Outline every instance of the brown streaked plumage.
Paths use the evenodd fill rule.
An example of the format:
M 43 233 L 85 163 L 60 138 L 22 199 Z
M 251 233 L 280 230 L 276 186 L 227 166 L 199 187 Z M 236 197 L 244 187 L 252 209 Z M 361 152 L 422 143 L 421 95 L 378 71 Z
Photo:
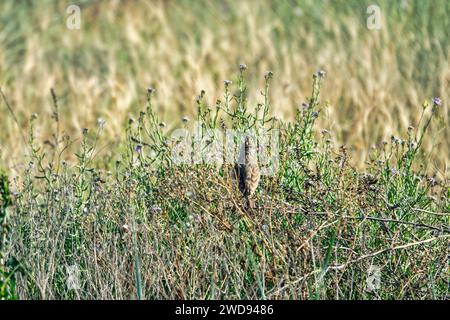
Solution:
M 235 164 L 235 174 L 238 185 L 240 192 L 244 195 L 246 202 L 246 207 L 254 208 L 254 202 L 252 198 L 258 186 L 260 179 L 260 171 L 258 163 L 257 153 L 257 149 L 256 145 L 248 135 L 245 139 L 244 145 L 240 152 L 239 159 L 238 163 Z

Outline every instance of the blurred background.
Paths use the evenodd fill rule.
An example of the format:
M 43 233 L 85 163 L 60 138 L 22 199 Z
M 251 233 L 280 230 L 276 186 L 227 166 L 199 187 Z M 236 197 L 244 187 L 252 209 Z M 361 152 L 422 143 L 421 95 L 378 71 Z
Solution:
M 250 103 L 255 104 L 262 99 L 259 91 L 263 88 L 264 74 L 268 69 L 274 72 L 271 94 L 274 114 L 287 121 L 292 120 L 296 108 L 309 96 L 313 72 L 322 69 L 327 71 L 321 97 L 331 105 L 320 119 L 319 126 L 331 130 L 337 145 L 346 144 L 351 151 L 354 165 L 362 165 L 373 145 L 379 145 L 393 134 L 406 136 L 407 126 L 417 124 L 424 102 L 439 96 L 443 101 L 438 120 L 432 124 L 432 136 L 424 142 L 431 170 L 443 172 L 449 157 L 449 114 L 450 1 L 446 0 L 340 0 L 296 0 L 136 1 L 75 1 L 70 3 L 48 0 L 2 0 L 0 4 L 0 85 L 17 118 L 17 124 L 2 100 L 0 104 L 0 166 L 19 171 L 26 162 L 24 137 L 28 137 L 28 119 L 33 112 L 38 113 L 36 137 L 43 142 L 51 133 L 52 101 L 49 89 L 54 88 L 59 98 L 62 129 L 74 138 L 81 136 L 81 129 L 95 127 L 98 117 L 107 121 L 102 141 L 111 144 L 104 151 L 104 158 L 114 157 L 116 142 L 123 139 L 125 123 L 130 116 L 135 116 L 145 105 L 146 89 L 149 85 L 157 89 L 155 103 L 161 119 L 168 124 L 167 131 L 176 128 L 184 115 L 192 118 L 195 113 L 195 98 L 203 88 L 210 104 L 223 95 L 223 79 L 236 79 L 239 63 L 246 63 Z M 70 30 L 66 25 L 69 15 L 66 11 L 69 3 L 80 6 L 81 29 Z M 380 7 L 381 28 L 373 31 L 366 26 L 371 14 L 366 11 L 371 4 Z

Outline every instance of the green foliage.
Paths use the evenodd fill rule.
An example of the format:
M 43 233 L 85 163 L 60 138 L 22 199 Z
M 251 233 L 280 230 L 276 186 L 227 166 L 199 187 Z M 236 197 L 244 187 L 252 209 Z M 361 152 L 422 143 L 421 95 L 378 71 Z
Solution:
M 409 129 L 406 140 L 395 138 L 374 151 L 365 172 L 360 172 L 351 166 L 350 155 L 345 147 L 335 148 L 330 141 L 331 135 L 327 130 L 317 135 L 316 120 L 327 105 L 322 102 L 320 93 L 324 72 L 314 74 L 311 95 L 306 103 L 299 108 L 294 122 L 287 123 L 271 116 L 270 83 L 273 73 L 266 73 L 261 103 L 248 104 L 245 66 L 241 66 L 235 85 L 226 80 L 223 101 L 217 100 L 211 106 L 203 90 L 197 99 L 198 119 L 202 122 L 201 134 L 207 135 L 210 129 L 269 130 L 280 130 L 279 167 L 276 176 L 262 176 L 255 198 L 256 208 L 246 211 L 243 198 L 230 173 L 234 164 L 175 163 L 171 150 L 177 142 L 172 140 L 170 132 L 158 118 L 152 100 L 155 89 L 147 89 L 147 107 L 139 115 L 138 121 L 130 120 L 126 128 L 126 135 L 116 162 L 99 169 L 98 155 L 103 123 L 92 136 L 87 129 L 81 133 L 80 146 L 74 164 L 63 158 L 71 139 L 55 139 L 53 154 L 60 150 L 60 156 L 50 156 L 34 137 L 33 130 L 30 136 L 31 162 L 16 185 L 15 217 L 11 253 L 22 260 L 29 271 L 17 285 L 25 299 L 106 299 L 199 298 L 203 299 L 242 298 L 281 299 L 443 298 L 448 295 L 446 269 L 449 229 L 449 183 L 425 175 L 426 170 L 417 163 L 417 154 L 430 123 L 437 112 L 437 106 L 424 110 L 424 123 L 418 125 L 418 132 Z M 368 271 L 374 264 L 382 269 L 381 287 L 375 291 L 367 290 Z M 66 282 L 66 267 L 74 265 L 79 269 L 79 288 L 70 288 Z M 11 204 L 9 186 L 2 177 L 3 213 Z
M 12 204 L 12 199 L 9 187 L 9 181 L 7 176 L 4 172 L 0 170 L 0 300 L 6 299 L 8 300 L 16 298 L 15 293 L 16 280 L 15 282 L 16 262 L 14 257 L 8 257 L 8 252 L 10 244 L 10 216 L 8 209 Z

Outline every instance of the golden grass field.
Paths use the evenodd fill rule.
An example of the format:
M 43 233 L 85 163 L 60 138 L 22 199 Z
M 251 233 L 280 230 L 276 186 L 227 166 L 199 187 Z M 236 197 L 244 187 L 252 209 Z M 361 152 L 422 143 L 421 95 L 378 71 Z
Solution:
M 185 0 L 159 1 L 79 0 L 81 28 L 69 28 L 76 12 L 68 11 L 68 3 L 54 0 L 2 0 L 0 10 L 0 299 L 86 299 L 232 299 L 449 300 L 450 179 L 449 162 L 450 0 Z M 374 17 L 369 8 L 379 8 L 379 29 L 372 29 Z M 172 135 L 193 127 L 196 120 L 203 122 L 198 131 Z
M 320 127 L 331 129 L 337 144 L 346 144 L 352 152 L 353 162 L 357 165 L 363 163 L 372 146 L 406 131 L 407 126 L 417 123 L 423 103 L 437 96 L 444 102 L 437 121 L 432 128 L 432 139 L 426 140 L 425 151 L 432 151 L 430 170 L 445 175 L 450 152 L 448 111 L 450 71 L 449 21 L 450 1 L 378 1 L 381 8 L 382 30 L 369 30 L 366 26 L 368 1 L 229 1 L 78 1 L 81 8 L 81 30 L 69 30 L 66 26 L 67 15 L 65 4 L 57 1 L 33 1 L 27 2 L 3 1 L 0 5 L 0 85 L 17 118 L 17 124 L 2 100 L 0 107 L 0 164 L 12 171 L 23 168 L 29 118 L 32 113 L 38 113 L 37 136 L 43 142 L 49 137 L 52 109 L 50 89 L 54 88 L 59 98 L 63 130 L 74 138 L 81 135 L 81 127 L 94 127 L 98 117 L 106 120 L 106 133 L 102 136 L 103 144 L 112 143 L 102 152 L 105 158 L 114 157 L 114 147 L 122 134 L 123 124 L 145 104 L 146 87 L 156 87 L 155 103 L 160 117 L 168 124 L 167 131 L 176 128 L 184 115 L 191 116 L 195 113 L 195 97 L 203 88 L 211 105 L 222 96 L 223 80 L 236 76 L 239 63 L 248 65 L 249 100 L 254 105 L 262 98 L 256 89 L 263 84 L 265 71 L 273 70 L 274 78 L 271 94 L 275 114 L 289 121 L 297 108 L 308 96 L 312 73 L 319 69 L 327 71 L 323 92 L 330 104 L 326 115 L 320 119 Z

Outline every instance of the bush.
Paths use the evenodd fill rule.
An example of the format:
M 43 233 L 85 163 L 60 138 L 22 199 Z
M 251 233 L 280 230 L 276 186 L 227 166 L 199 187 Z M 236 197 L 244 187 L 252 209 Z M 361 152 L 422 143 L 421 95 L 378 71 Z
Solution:
M 363 299 L 445 298 L 448 290 L 446 273 L 448 244 L 449 184 L 425 175 L 425 169 L 417 165 L 416 156 L 433 116 L 438 112 L 439 101 L 435 99 L 431 107 L 424 108 L 423 123 L 409 130 L 405 139 L 393 138 L 374 151 L 365 172 L 360 172 L 351 166 L 350 154 L 345 147 L 334 148 L 330 132 L 317 133 L 314 122 L 327 107 L 320 98 L 320 87 L 325 75 L 323 70 L 314 75 L 311 97 L 298 108 L 295 122 L 287 123 L 271 116 L 270 85 L 272 72 L 266 74 L 262 102 L 253 108 L 247 104 L 246 67 L 241 65 L 235 88 L 230 81 L 226 81 L 224 99 L 209 105 L 205 91 L 197 98 L 197 133 L 208 141 L 204 146 L 178 135 L 176 140 L 159 119 L 152 104 L 153 88 L 148 88 L 146 109 L 140 113 L 137 122 L 131 118 L 126 128 L 126 138 L 116 160 L 108 163 L 99 158 L 101 134 L 105 123 L 100 121 L 94 135 L 87 129 L 83 130 L 75 164 L 63 159 L 65 152 L 75 141 L 56 131 L 50 151 L 39 143 L 31 130 L 29 142 L 32 156 L 30 165 L 16 182 L 17 195 L 14 199 L 13 243 L 12 253 L 22 261 L 27 271 L 17 281 L 18 297 L 28 299 L 238 299 Z M 209 149 L 217 134 L 233 128 L 242 132 L 276 132 L 279 140 L 275 174 L 262 176 L 256 193 L 254 208 L 247 208 L 234 176 L 234 163 L 214 163 L 198 161 L 199 150 L 208 156 L 217 154 Z M 187 162 L 178 163 L 173 150 L 186 157 Z M 53 91 L 56 116 L 58 112 L 56 96 Z M 189 126 L 189 119 L 184 118 L 185 128 Z M 68 275 L 68 270 L 78 270 L 73 274 Z M 243 141 L 236 137 L 238 147 Z

